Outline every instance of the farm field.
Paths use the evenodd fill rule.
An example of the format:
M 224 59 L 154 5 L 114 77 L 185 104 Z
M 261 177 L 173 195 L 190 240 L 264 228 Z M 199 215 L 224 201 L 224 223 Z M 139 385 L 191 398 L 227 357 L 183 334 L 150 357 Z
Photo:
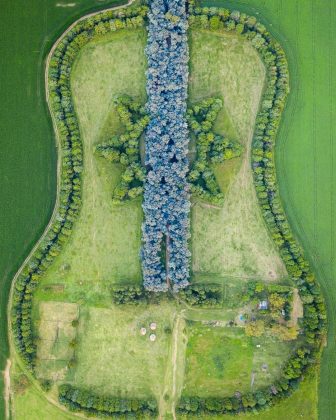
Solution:
M 258 19 L 266 24 L 284 47 L 289 61 L 291 92 L 282 118 L 282 123 L 277 139 L 276 160 L 281 196 L 292 227 L 313 265 L 326 297 L 328 316 L 328 344 L 322 358 L 319 392 L 319 419 L 324 420 L 334 419 L 336 411 L 336 393 L 335 370 L 336 340 L 335 336 L 336 326 L 335 310 L 336 298 L 335 280 L 336 270 L 335 248 L 334 239 L 336 235 L 335 219 L 336 175 L 334 167 L 335 155 L 335 107 L 334 98 L 336 93 L 335 74 L 336 57 L 334 53 L 335 45 L 333 30 L 336 20 L 336 5 L 334 1 L 314 0 L 294 1 L 274 0 L 239 0 L 235 1 L 217 0 L 201 2 L 205 5 L 235 8 L 250 14 L 258 14 Z
M 139 284 L 141 276 L 139 254 L 142 213 L 139 199 L 118 207 L 111 204 L 111 194 L 120 172 L 119 167 L 108 163 L 94 154 L 95 145 L 122 131 L 111 98 L 125 92 L 145 102 L 145 61 L 143 53 L 146 37 L 144 29 L 105 36 L 83 50 L 72 74 L 72 88 L 84 143 L 83 209 L 71 239 L 43 280 L 34 299 L 34 320 L 40 336 L 38 372 L 41 378 L 51 378 L 59 382 L 67 381 L 80 386 L 91 385 L 100 391 L 149 397 L 153 394 L 158 398 L 160 413 L 170 414 L 181 392 L 186 389 L 204 389 L 200 373 L 210 376 L 206 389 L 208 395 L 217 395 L 223 379 L 231 394 L 238 386 L 243 391 L 252 386 L 266 384 L 277 372 L 289 350 L 285 344 L 262 342 L 263 357 L 254 349 L 259 342 L 238 333 L 224 334 L 222 329 L 197 327 L 203 319 L 228 321 L 239 308 L 226 305 L 229 296 L 240 292 L 233 285 L 235 277 L 243 281 L 257 278 L 268 282 L 287 281 L 286 271 L 269 237 L 258 210 L 249 167 L 249 143 L 263 82 L 263 68 L 257 56 L 234 36 L 197 32 L 191 34 L 191 75 L 190 94 L 191 102 L 205 96 L 206 86 L 210 86 L 211 95 L 224 96 L 224 107 L 216 127 L 219 133 L 228 134 L 245 146 L 242 158 L 214 168 L 216 176 L 225 193 L 225 203 L 237 203 L 239 216 L 234 221 L 226 216 L 232 213 L 232 207 L 217 208 L 195 201 L 192 214 L 193 252 L 193 269 L 197 280 L 221 283 L 225 294 L 224 306 L 221 310 L 192 311 L 170 302 L 142 308 L 116 307 L 111 304 L 111 286 L 118 284 Z M 309 376 L 301 389 L 274 413 L 259 414 L 258 418 L 272 419 L 289 412 L 293 418 L 317 419 L 317 379 Z M 13 405 L 15 418 L 38 418 L 46 401 L 32 384 L 24 392 L 15 394 Z M 139 328 L 154 319 L 158 322 L 157 339 L 153 344 L 139 335 Z M 334 412 L 329 402 L 321 397 L 329 377 L 323 375 L 320 387 L 319 410 L 329 416 Z M 243 53 L 253 63 L 242 83 L 237 86 Z M 278 168 L 291 167 L 280 143 Z M 248 375 L 266 360 L 267 375 Z M 72 418 L 51 405 L 45 406 L 57 418 Z M 231 74 L 232 88 L 217 82 Z M 298 226 L 296 232 L 304 245 L 310 243 Z M 224 46 L 231 57 L 228 63 L 221 53 Z M 292 162 L 293 177 L 301 174 Z M 205 70 L 211 68 L 212 78 L 205 78 Z M 221 74 L 216 67 L 216 56 L 221 63 Z M 43 353 L 52 355 L 52 360 L 43 360 Z M 286 139 L 285 130 L 284 123 L 281 128 L 282 139 Z M 207 39 L 206 48 L 202 49 L 201 39 Z M 291 204 L 291 194 L 287 189 L 285 195 Z M 230 229 L 233 225 L 236 229 L 231 240 Z M 31 407 L 30 417 L 21 417 Z M 312 214 L 317 217 L 321 213 L 315 208 Z M 48 395 L 56 397 L 56 387 Z M 230 356 L 224 361 L 224 348 Z M 211 245 L 218 242 L 219 252 Z M 59 320 L 52 314 L 63 314 Z M 208 348 L 205 360 L 202 350 Z M 311 153 L 318 150 L 315 142 Z M 234 241 L 234 235 L 239 235 L 239 242 Z M 315 162 L 312 169 L 319 173 Z M 291 218 L 296 214 L 291 206 Z M 13 381 L 18 373 L 13 369 Z M 220 369 L 227 377 L 221 378 Z M 122 48 L 125 41 L 129 49 Z M 130 367 L 129 358 L 135 362 Z M 314 238 L 319 234 L 313 229 Z M 312 127 L 313 134 L 317 122 Z
M 57 0 L 28 0 L 23 10 L 22 3 L 0 0 L 0 10 L 2 18 L 0 51 L 2 59 L 2 69 L 0 77 L 0 92 L 3 99 L 0 105 L 1 117 L 0 121 L 1 141 L 0 172 L 1 181 L 0 226 L 1 237 L 0 254 L 0 370 L 4 370 L 8 353 L 6 309 L 10 285 L 15 273 L 43 231 L 50 218 L 54 204 L 56 188 L 56 159 L 54 135 L 45 101 L 44 88 L 44 59 L 57 36 L 77 17 L 91 10 L 123 3 L 118 0 L 82 0 L 75 2 L 72 7 L 60 7 Z M 4 417 L 3 388 L 3 375 L 0 375 L 0 418 Z

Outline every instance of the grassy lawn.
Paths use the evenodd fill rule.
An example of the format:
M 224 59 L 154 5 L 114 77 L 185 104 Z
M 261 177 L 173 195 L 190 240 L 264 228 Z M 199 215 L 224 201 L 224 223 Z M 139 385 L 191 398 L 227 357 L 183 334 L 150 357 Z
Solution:
M 236 391 L 247 392 L 269 385 L 279 376 L 282 366 L 288 358 L 292 344 L 281 342 L 270 337 L 250 338 L 245 335 L 243 329 L 204 325 L 199 322 L 188 323 L 188 340 L 186 358 L 186 373 L 184 391 L 185 395 L 194 395 L 202 397 L 213 396 L 232 396 Z
M 77 353 L 78 362 L 74 377 L 74 383 L 79 386 L 87 386 L 99 392 L 115 395 L 142 397 L 154 395 L 159 398 L 163 390 L 164 380 L 168 357 L 175 309 L 173 305 L 163 303 L 159 305 L 138 307 L 130 306 L 115 307 L 108 309 L 89 308 L 81 313 L 79 332 L 79 347 Z M 156 341 L 152 343 L 149 338 L 151 331 L 149 327 L 151 322 L 157 322 Z M 145 327 L 147 331 L 145 336 L 140 335 L 140 327 Z
M 98 305 L 110 305 L 110 286 L 114 281 L 141 282 L 140 252 L 142 212 L 140 200 L 114 206 L 111 201 L 112 191 L 118 180 L 120 168 L 95 155 L 94 151 L 97 144 L 108 140 L 111 133 L 120 133 L 122 129 L 112 99 L 121 94 L 128 94 L 145 101 L 145 64 L 144 49 L 146 41 L 145 31 L 141 29 L 131 31 L 123 31 L 105 36 L 100 40 L 89 44 L 82 51 L 74 67 L 72 74 L 72 88 L 84 145 L 83 204 L 81 212 L 72 236 L 59 257 L 48 272 L 37 295 L 38 299 L 48 299 L 69 300 Z M 56 284 L 65 288 L 56 287 L 56 293 L 49 287 Z
M 214 396 L 233 395 L 235 391 L 248 391 L 250 388 L 253 354 L 253 350 L 249 338 L 246 338 L 242 330 L 238 329 L 231 329 L 219 327 L 210 327 L 193 323 L 191 327 L 188 327 L 188 338 L 186 361 L 186 374 L 184 392 L 187 395 L 196 395 L 201 397 L 210 396 Z
M 252 46 L 235 35 L 210 33 L 205 31 L 192 31 L 190 40 L 191 73 L 189 91 L 189 102 L 197 102 L 201 97 L 215 96 L 223 98 L 224 108 L 219 115 L 215 128 L 218 132 L 240 141 L 245 147 L 242 158 L 227 162 L 216 169 L 216 175 L 223 190 L 227 190 L 223 207 L 218 209 L 199 204 L 194 205 L 192 212 L 192 257 L 193 271 L 217 274 L 221 276 L 253 277 L 268 280 L 279 279 L 287 275 L 285 269 L 269 236 L 262 219 L 255 194 L 250 166 L 250 148 L 255 118 L 264 83 L 265 71 L 262 63 Z

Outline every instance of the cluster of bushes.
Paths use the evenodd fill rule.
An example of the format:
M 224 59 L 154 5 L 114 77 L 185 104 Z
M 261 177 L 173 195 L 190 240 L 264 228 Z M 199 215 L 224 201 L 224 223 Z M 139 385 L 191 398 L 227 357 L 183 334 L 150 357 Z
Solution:
M 59 399 L 60 403 L 66 406 L 70 411 L 77 412 L 81 412 L 89 416 L 103 417 L 124 418 L 122 419 L 131 418 L 141 419 L 148 418 L 157 417 L 158 413 L 157 403 L 155 399 L 146 400 L 142 399 L 125 399 L 118 397 L 114 397 L 98 395 L 86 390 L 74 387 L 68 384 L 64 384 L 59 387 Z
M 188 304 L 194 306 L 212 307 L 216 307 L 221 306 L 222 302 L 222 289 L 220 285 L 214 284 L 192 284 L 187 287 L 179 291 L 179 298 L 183 300 Z
M 99 155 L 114 163 L 120 163 L 125 169 L 121 177 L 121 181 L 115 188 L 113 192 L 113 203 L 119 203 L 124 200 L 137 197 L 143 193 L 143 185 L 146 175 L 145 169 L 141 165 L 140 147 L 139 142 L 142 134 L 149 122 L 149 118 L 146 114 L 145 107 L 127 96 L 121 96 L 116 101 L 116 109 L 121 121 L 126 129 L 126 133 L 119 136 L 113 136 L 109 143 L 105 143 L 97 146 L 96 150 Z
M 284 51 L 263 25 L 257 22 L 255 18 L 238 11 L 231 12 L 225 9 L 195 7 L 192 0 L 189 5 L 192 12 L 189 18 L 191 27 L 202 28 L 213 30 L 235 31 L 251 42 L 258 52 L 265 64 L 267 72 L 267 84 L 257 117 L 252 150 L 252 166 L 257 194 L 264 218 L 278 247 L 289 274 L 297 286 L 304 306 L 303 327 L 305 342 L 287 362 L 283 370 L 283 376 L 269 388 L 237 397 L 216 399 L 212 398 L 202 399 L 196 397 L 182 398 L 178 409 L 181 415 L 192 415 L 231 413 L 262 410 L 289 395 L 298 385 L 304 373 L 314 368 L 320 355 L 322 339 L 325 334 L 326 324 L 326 312 L 320 288 L 301 250 L 292 234 L 281 203 L 277 186 L 274 156 L 274 149 L 275 139 L 281 116 L 289 89 L 288 67 Z
M 196 158 L 188 175 L 188 179 L 191 184 L 191 192 L 196 196 L 207 201 L 217 204 L 221 203 L 223 199 L 223 195 L 221 192 L 210 164 L 213 163 L 221 163 L 225 160 L 240 156 L 242 148 L 238 142 L 233 142 L 213 132 L 213 127 L 218 114 L 222 107 L 222 100 L 214 98 L 209 98 L 187 110 L 187 117 L 190 129 L 196 135 L 196 147 L 197 153 Z
M 112 302 L 118 305 L 127 304 L 135 305 L 142 304 L 158 304 L 164 300 L 174 299 L 178 297 L 180 302 L 184 301 L 188 304 L 193 306 L 214 307 L 220 306 L 222 302 L 222 291 L 220 286 L 215 284 L 195 284 L 197 285 L 190 284 L 185 288 L 179 289 L 177 295 L 164 292 L 155 292 L 146 289 L 142 286 L 126 285 L 112 287 Z
M 71 95 L 70 78 L 71 67 L 81 48 L 94 38 L 106 32 L 123 28 L 143 26 L 148 7 L 143 7 L 129 8 L 118 11 L 107 11 L 80 21 L 65 35 L 56 48 L 50 61 L 48 78 L 49 94 L 49 103 L 54 123 L 57 128 L 61 151 L 61 165 L 59 177 L 59 191 L 57 213 L 51 226 L 28 263 L 16 280 L 13 293 L 12 318 L 12 330 L 16 346 L 27 367 L 33 371 L 36 353 L 36 347 L 32 322 L 32 300 L 33 292 L 39 282 L 41 277 L 59 253 L 71 234 L 72 228 L 81 208 L 81 176 L 83 155 L 79 129 Z
M 142 262 L 144 285 L 147 290 L 162 291 L 171 288 L 176 291 L 189 285 L 189 274 L 190 252 L 188 248 L 188 240 L 190 236 L 190 197 L 187 179 L 188 167 L 188 128 L 186 118 L 186 109 L 188 78 L 188 50 L 186 0 L 152 0 L 150 4 L 148 34 L 146 53 L 148 61 L 147 79 L 148 111 L 151 120 L 146 131 L 146 160 L 147 176 L 145 186 L 143 206 L 144 212 Z M 161 261 L 162 248 L 165 248 L 166 257 Z
M 284 311 L 284 318 L 287 322 L 290 318 L 290 314 L 292 306 L 293 292 L 293 288 L 289 286 L 276 284 L 266 284 L 262 282 L 254 281 L 249 281 L 246 286 L 243 292 L 242 300 L 246 302 L 252 301 L 256 303 L 262 300 L 266 300 L 268 301 L 271 313 L 273 313 L 275 319 L 277 318 L 280 312 Z
M 128 304 L 132 305 L 145 304 L 158 304 L 164 299 L 168 298 L 167 293 L 161 292 L 154 292 L 146 289 L 142 286 L 135 286 L 132 285 L 128 286 L 117 286 L 112 289 L 112 302 L 118 305 Z

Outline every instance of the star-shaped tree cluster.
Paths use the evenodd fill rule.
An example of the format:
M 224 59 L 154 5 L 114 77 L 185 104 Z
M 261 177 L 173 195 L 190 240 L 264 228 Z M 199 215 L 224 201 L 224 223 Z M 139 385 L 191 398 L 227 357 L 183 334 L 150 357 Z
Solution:
M 222 100 L 215 98 L 210 98 L 204 100 L 188 109 L 187 117 L 190 130 L 196 137 L 196 156 L 192 163 L 188 176 L 192 193 L 199 198 L 214 203 L 220 203 L 223 197 L 213 171 L 211 164 L 221 163 L 240 155 L 242 148 L 240 143 L 231 141 L 213 131 L 214 124 L 222 107 Z M 121 96 L 116 101 L 116 108 L 121 121 L 126 129 L 125 133 L 119 136 L 113 136 L 109 142 L 97 146 L 96 150 L 99 155 L 114 163 L 120 163 L 124 168 L 120 182 L 113 191 L 113 201 L 117 203 L 137 197 L 143 193 L 143 186 L 146 176 L 146 169 L 141 165 L 140 146 L 140 138 L 149 123 L 149 119 L 144 106 L 127 96 Z
M 119 136 L 113 136 L 109 143 L 102 144 L 97 146 L 96 150 L 99 155 L 114 163 L 120 163 L 124 168 L 120 182 L 115 188 L 113 192 L 113 201 L 119 203 L 124 200 L 137 197 L 143 193 L 143 185 L 146 175 L 146 169 L 141 165 L 140 146 L 140 137 L 147 126 L 149 122 L 149 117 L 146 113 L 144 106 L 127 96 L 121 96 L 116 101 L 116 109 L 121 121 L 126 128 L 126 132 Z
M 190 129 L 196 137 L 196 157 L 192 164 L 188 177 L 191 186 L 191 190 L 193 194 L 202 199 L 215 203 L 220 203 L 223 199 L 223 195 L 216 180 L 211 164 L 222 163 L 227 160 L 237 157 L 241 154 L 242 146 L 237 142 L 231 141 L 218 134 L 214 133 L 213 128 L 219 112 L 223 105 L 221 100 L 216 98 L 208 98 L 188 109 L 188 122 Z

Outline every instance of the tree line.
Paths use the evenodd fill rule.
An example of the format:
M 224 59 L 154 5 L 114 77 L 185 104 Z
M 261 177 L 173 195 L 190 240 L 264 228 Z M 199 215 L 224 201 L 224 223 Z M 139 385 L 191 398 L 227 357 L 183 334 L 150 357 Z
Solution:
M 70 411 L 77 412 L 82 412 L 89 416 L 104 417 L 110 417 L 124 419 L 128 419 L 132 418 L 137 419 L 145 419 L 157 417 L 158 413 L 157 403 L 155 399 L 144 399 L 113 397 L 99 394 L 95 394 L 88 390 L 75 387 L 69 384 L 64 384 L 59 387 L 59 402 L 67 407 Z
M 143 281 L 146 289 L 156 291 L 164 291 L 170 288 L 176 291 L 189 285 L 190 255 L 188 243 L 190 235 L 190 194 L 187 180 L 188 164 L 188 127 L 186 119 L 189 55 L 188 50 L 186 0 L 170 0 L 166 2 L 160 0 L 151 0 L 148 16 L 148 39 L 146 49 L 148 65 L 146 86 L 148 99 L 147 108 L 150 118 L 145 137 L 147 175 L 145 185 L 143 207 L 144 213 L 142 259 Z M 161 259 L 162 249 L 165 249 L 165 258 Z
M 216 284 L 189 284 L 186 288 L 180 289 L 177 293 L 155 292 L 147 290 L 143 286 L 127 285 L 114 286 L 112 289 L 112 300 L 114 304 L 121 305 L 126 304 L 130 305 L 149 304 L 158 304 L 165 300 L 176 300 L 180 303 L 184 302 L 192 306 L 217 307 L 222 304 L 222 291 L 220 286 Z

